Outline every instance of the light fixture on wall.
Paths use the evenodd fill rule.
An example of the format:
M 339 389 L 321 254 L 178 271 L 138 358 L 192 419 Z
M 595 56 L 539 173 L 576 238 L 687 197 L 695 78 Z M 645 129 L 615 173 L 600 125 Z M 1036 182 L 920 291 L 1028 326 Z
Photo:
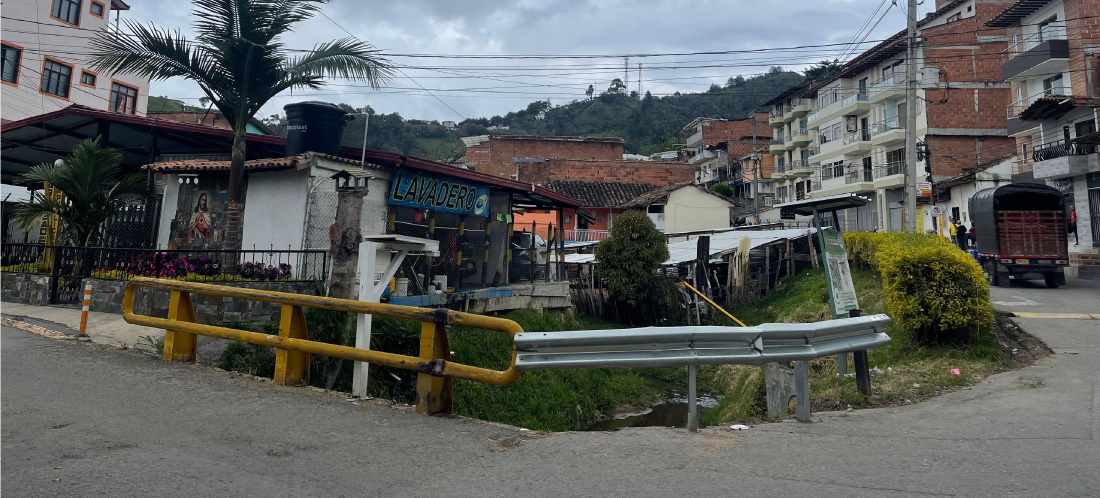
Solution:
M 199 182 L 196 174 L 180 174 L 178 180 L 180 184 L 192 184 L 197 186 Z

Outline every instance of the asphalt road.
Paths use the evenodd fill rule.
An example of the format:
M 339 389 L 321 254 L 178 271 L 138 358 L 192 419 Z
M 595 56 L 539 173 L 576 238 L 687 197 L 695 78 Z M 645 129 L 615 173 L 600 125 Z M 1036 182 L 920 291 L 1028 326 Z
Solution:
M 753 426 L 749 431 L 709 430 L 694 435 L 673 429 L 643 428 L 607 433 L 540 434 L 476 421 L 421 416 L 383 406 L 356 406 L 333 394 L 298 388 L 284 388 L 238 375 L 80 343 L 55 341 L 4 327 L 0 333 L 0 380 L 2 387 L 2 487 L 9 497 L 298 496 L 731 496 L 1100 496 L 1100 374 L 1100 320 L 1021 319 L 1022 326 L 1048 343 L 1056 354 L 1035 366 L 994 376 L 972 388 L 912 406 L 816 415 L 813 425 L 790 422 Z M 1072 287 L 1058 290 L 1011 288 L 1046 306 L 1094 305 L 1094 288 Z

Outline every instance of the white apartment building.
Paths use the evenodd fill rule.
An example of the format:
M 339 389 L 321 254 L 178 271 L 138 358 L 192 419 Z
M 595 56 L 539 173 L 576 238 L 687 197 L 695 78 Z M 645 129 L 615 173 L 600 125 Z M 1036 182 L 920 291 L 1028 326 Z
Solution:
M 2 43 L 2 85 L 0 89 L 0 120 L 8 122 L 55 111 L 73 104 L 133 114 L 145 115 L 149 86 L 149 79 L 129 74 L 101 74 L 90 70 L 87 63 L 91 39 L 103 30 L 111 27 L 112 21 L 117 25 L 120 12 L 131 8 L 121 0 L 10 0 L 4 2 L 0 36 Z

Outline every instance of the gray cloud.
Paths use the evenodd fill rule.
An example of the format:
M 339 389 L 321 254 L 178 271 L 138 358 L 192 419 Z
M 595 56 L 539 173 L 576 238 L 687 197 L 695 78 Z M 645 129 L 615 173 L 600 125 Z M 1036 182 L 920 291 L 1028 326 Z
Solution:
M 474 55 L 675 53 L 758 49 L 847 42 L 882 0 L 751 0 L 680 2 L 660 0 L 594 0 L 583 2 L 543 0 L 492 2 L 469 0 L 421 0 L 382 3 L 335 0 L 323 10 L 336 23 L 389 54 L 463 54 Z M 622 76 L 623 61 L 617 58 L 553 60 L 510 60 L 410 58 L 395 56 L 390 59 L 404 68 L 385 90 L 373 91 L 356 82 L 336 81 L 319 92 L 286 92 L 264 107 L 263 115 L 279 112 L 284 104 L 305 99 L 344 102 L 357 107 L 369 105 L 379 112 L 398 112 L 408 118 L 455 120 L 465 117 L 488 117 L 519 109 L 535 99 L 548 99 L 556 105 L 582 98 L 589 83 L 602 91 L 613 78 Z M 630 59 L 630 90 L 635 89 L 638 62 L 653 69 L 643 70 L 644 89 L 658 93 L 704 91 L 711 83 L 723 83 L 729 76 L 758 74 L 777 64 L 798 71 L 807 63 L 836 56 L 838 50 L 821 48 L 802 52 L 645 58 Z M 189 3 L 162 0 L 135 3 L 129 16 L 190 32 Z M 284 38 L 288 47 L 304 48 L 347 35 L 329 19 L 318 15 Z M 184 81 L 154 82 L 151 94 L 194 99 L 202 95 L 196 86 Z M 904 27 L 904 16 L 894 7 L 868 39 L 884 39 Z M 929 0 L 919 9 L 922 15 L 933 8 Z M 439 89 L 432 97 L 418 88 Z M 728 67 L 667 68 L 678 65 Z

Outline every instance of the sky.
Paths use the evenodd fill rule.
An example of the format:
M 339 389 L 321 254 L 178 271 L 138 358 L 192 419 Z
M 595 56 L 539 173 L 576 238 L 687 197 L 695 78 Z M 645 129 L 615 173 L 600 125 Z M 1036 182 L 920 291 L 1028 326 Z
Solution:
M 597 93 L 606 89 L 613 78 L 624 78 L 624 55 L 628 55 L 626 80 L 629 90 L 637 90 L 640 63 L 642 89 L 657 95 L 704 91 L 713 83 L 723 84 L 730 76 L 760 74 L 776 64 L 797 71 L 820 59 L 850 58 L 847 42 L 864 39 L 863 50 L 905 28 L 904 0 L 894 7 L 886 0 L 753 0 L 715 1 L 605 0 L 579 1 L 537 0 L 484 1 L 480 0 L 414 0 L 386 2 L 335 0 L 321 8 L 324 14 L 301 23 L 281 40 L 289 48 L 303 49 L 350 34 L 378 48 L 399 70 L 383 89 L 373 90 L 360 81 L 332 80 L 323 90 L 285 92 L 264 106 L 260 117 L 282 112 L 283 105 L 304 100 L 320 100 L 360 107 L 368 105 L 381 114 L 396 112 L 406 118 L 461 121 L 466 118 L 490 117 L 525 108 L 533 100 L 547 100 L 558 106 L 583 97 L 588 86 L 593 85 Z M 195 20 L 188 1 L 137 0 L 126 17 L 182 30 L 188 35 Z M 202 94 L 196 84 L 180 79 L 153 82 L 150 94 L 175 98 L 196 106 Z M 455 55 L 499 56 L 564 55 L 597 57 L 537 59 L 459 58 Z M 920 17 L 933 10 L 933 0 L 924 0 L 918 9 Z M 806 46 L 814 47 L 778 51 L 769 49 Z M 646 54 L 697 54 L 642 57 Z M 718 53 L 749 50 L 754 53 Z

